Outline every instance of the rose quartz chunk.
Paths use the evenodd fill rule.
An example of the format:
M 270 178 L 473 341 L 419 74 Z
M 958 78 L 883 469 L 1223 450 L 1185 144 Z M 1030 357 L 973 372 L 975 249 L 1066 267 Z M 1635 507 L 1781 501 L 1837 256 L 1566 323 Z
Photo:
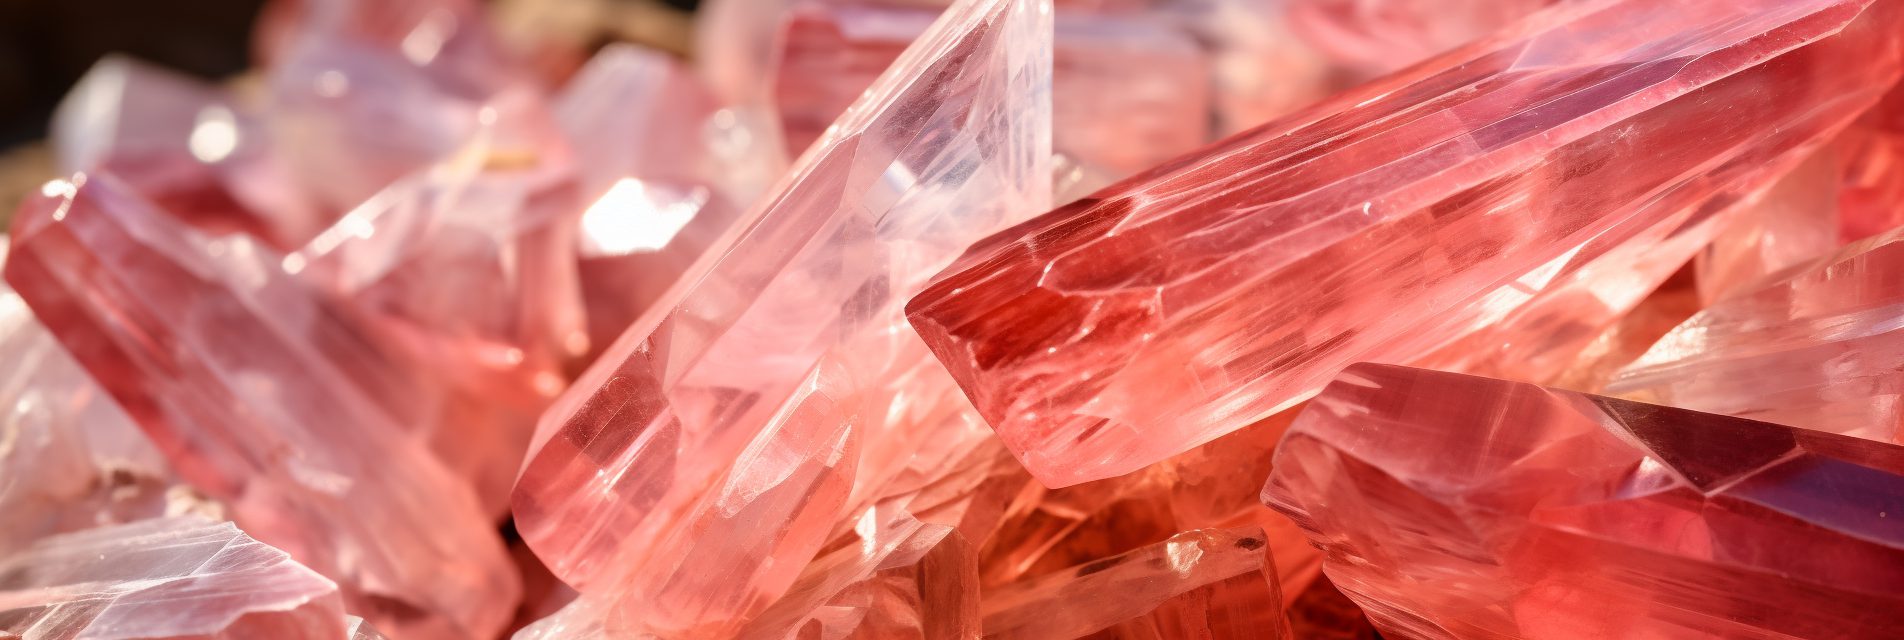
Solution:
M 1556 2 L 1556 0 L 1286 0 L 1291 30 L 1361 77 L 1371 77 L 1396 70 L 1494 32 L 1521 18 Z
M 1198 638 L 1290 638 L 1267 544 L 1260 530 L 1246 528 L 1234 530 L 1195 530 L 1176 535 L 1166 541 L 1117 556 L 1105 558 L 986 594 L 984 605 L 984 637 L 988 639 L 1076 638 L 1107 630 L 1115 637 Z
M 1190 30 L 1155 16 L 1102 14 L 1058 9 L 1053 92 L 1054 150 L 1083 165 L 1100 168 L 1113 178 L 1132 174 L 1210 140 L 1213 104 L 1209 59 Z M 938 15 L 938 8 L 817 0 L 797 3 L 787 14 L 774 79 L 775 99 L 788 149 L 795 154 L 809 146 Z
M 335 583 L 292 560 L 286 553 L 251 539 L 229 522 L 217 523 L 197 517 L 179 517 L 106 527 L 48 538 L 0 563 L 0 635 L 27 640 L 149 638 L 173 640 L 237 640 L 247 638 L 295 640 L 336 640 L 346 637 L 347 621 Z
M 517 597 L 517 583 L 492 524 L 479 510 L 473 493 L 403 430 L 364 390 L 370 372 L 388 371 L 345 313 L 279 270 L 282 259 L 240 235 L 208 240 L 139 198 L 108 175 L 78 176 L 73 182 L 55 181 L 24 203 L 17 215 L 6 277 L 60 340 L 159 446 L 184 480 L 229 506 L 235 521 L 304 564 L 340 582 L 349 607 L 403 638 L 460 638 L 498 633 Z
M 39 539 L 52 534 L 160 516 L 168 507 L 167 493 L 176 481 L 161 454 L 128 417 L 58 344 L 11 289 L 0 283 L 0 361 L 7 365 L 0 373 L 0 497 L 7 524 L 0 528 L 0 559 Z M 0 235 L 0 264 L 4 264 L 7 251 L 5 235 Z
M 515 515 L 524 538 L 553 571 L 584 594 L 571 611 L 524 633 L 554 633 L 583 626 L 589 611 L 616 611 L 608 632 L 726 637 L 788 590 L 840 521 L 892 470 L 912 467 L 912 454 L 892 456 L 895 444 L 937 454 L 941 443 L 907 437 L 946 425 L 983 435 L 979 426 L 936 399 L 957 400 L 956 387 L 906 329 L 899 306 L 970 241 L 1038 210 L 1049 202 L 1049 8 L 1036 2 L 972 0 L 949 10 L 818 144 L 789 177 L 699 264 L 683 299 L 669 314 L 646 313 L 546 416 L 514 496 Z
M 1265 500 L 1303 524 L 1326 553 L 1325 572 L 1367 612 L 1385 636 L 1412 638 L 1856 638 L 1892 636 L 1904 619 L 1904 532 L 1894 515 L 1904 508 L 1904 448 L 1809 430 L 1484 378 L 1394 366 L 1360 364 L 1348 369 L 1299 417 L 1277 452 Z
M 1904 350 L 1904 332 L 1897 329 L 1896 309 L 1904 300 L 1904 282 L 1897 276 L 1904 267 L 1904 228 L 1855 243 L 1728 296 L 1678 326 L 1608 384 L 1607 392 L 1629 398 L 1891 442 L 1904 436 L 1904 377 L 1896 365 Z
M 1172 162 L 978 244 L 908 308 L 915 326 L 1008 445 L 1042 481 L 1055 487 L 1126 473 L 1300 402 L 1351 361 L 1414 361 L 1485 328 L 1484 341 L 1453 355 L 1562 365 L 1668 275 L 1709 237 L 1714 216 L 1800 160 L 1800 151 L 1837 133 L 1898 77 L 1900 5 L 1895 0 L 1715 1 L 1597 0 L 1537 14 L 1481 47 L 1465 48 Z M 1596 315 L 1596 322 L 1566 323 L 1572 308 Z M 1605 278 L 1603 269 L 1632 273 L 1634 278 Z

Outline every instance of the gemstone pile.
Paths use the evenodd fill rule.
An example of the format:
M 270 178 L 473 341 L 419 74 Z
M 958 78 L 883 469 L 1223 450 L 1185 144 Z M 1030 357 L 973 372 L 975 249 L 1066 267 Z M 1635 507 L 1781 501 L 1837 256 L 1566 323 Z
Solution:
M 61 170 L 16 207 L 0 247 L 0 636 L 33 639 L 574 639 L 1887 638 L 1904 620 L 1904 0 L 708 0 L 700 9 L 691 57 L 523 27 L 502 31 L 479 0 L 272 0 L 255 28 L 255 70 L 220 84 L 117 56 L 99 61 L 56 110 L 49 142 Z

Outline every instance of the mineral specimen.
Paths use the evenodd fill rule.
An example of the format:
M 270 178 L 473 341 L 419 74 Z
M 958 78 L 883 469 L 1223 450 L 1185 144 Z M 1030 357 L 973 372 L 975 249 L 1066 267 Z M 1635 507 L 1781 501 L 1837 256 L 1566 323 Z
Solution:
M 1889 514 L 1904 508 L 1904 448 L 1804 429 L 1484 378 L 1388 365 L 1359 364 L 1346 370 L 1310 404 L 1279 448 L 1264 499 L 1303 525 L 1326 553 L 1325 572 L 1366 611 L 1384 635 L 1409 638 L 1884 637 L 1904 622 L 1904 575 L 1895 570 L 1904 554 L 1904 531 Z
M 469 487 L 451 474 L 364 390 L 366 372 L 388 371 L 343 312 L 280 270 L 282 259 L 242 235 L 208 239 L 152 206 L 106 174 L 50 183 L 17 213 L 6 277 L 57 338 L 161 448 L 181 478 L 230 507 L 233 519 L 254 535 L 340 583 L 351 610 L 406 638 L 457 638 L 498 632 L 517 596 L 518 584 L 489 519 L 482 514 Z
M 1696 253 L 1718 213 L 1765 185 L 1872 104 L 1899 76 L 1901 6 L 1893 0 L 1707 1 L 1604 0 L 1571 3 L 1537 14 L 1476 46 L 1463 48 L 1157 168 L 979 243 L 908 307 L 912 322 L 1008 445 L 1042 481 L 1055 487 L 1126 473 L 1298 403 L 1352 361 L 1415 361 L 1484 329 L 1485 341 L 1440 362 L 1519 360 L 1559 367 L 1678 267 L 1672 256 Z

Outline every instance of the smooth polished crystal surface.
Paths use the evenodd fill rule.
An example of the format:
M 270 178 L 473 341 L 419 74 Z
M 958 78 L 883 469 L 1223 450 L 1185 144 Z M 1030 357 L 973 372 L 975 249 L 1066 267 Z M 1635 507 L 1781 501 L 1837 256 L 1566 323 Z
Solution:
M 1695 252 L 1715 217 L 1801 159 L 1796 152 L 1833 136 L 1898 78 L 1900 8 L 1894 0 L 1718 1 L 1597 0 L 1544 11 L 1477 47 L 1463 48 L 1140 175 L 978 244 L 908 307 L 914 325 L 1001 436 L 1040 480 L 1055 487 L 1126 473 L 1301 402 L 1350 362 L 1417 360 L 1486 328 L 1481 353 L 1496 361 L 1563 364 L 1678 266 L 1666 253 Z M 1668 246 L 1645 269 L 1629 268 L 1651 246 Z M 1570 322 L 1565 311 L 1583 303 L 1598 321 Z M 1575 334 L 1554 334 L 1554 325 L 1577 326 Z M 1605 277 L 1606 268 L 1634 277 Z
M 280 270 L 281 259 L 242 235 L 209 240 L 147 203 L 107 174 L 54 182 L 21 205 L 5 276 L 59 340 L 159 446 L 182 479 L 229 507 L 232 518 L 260 540 L 291 553 L 299 562 L 340 582 L 348 607 L 402 638 L 457 638 L 498 633 L 518 595 L 516 580 L 490 519 L 479 510 L 474 495 L 362 389 L 373 373 L 387 372 L 344 312 Z M 382 382 L 401 389 L 402 378 L 389 376 Z
M 515 515 L 523 537 L 554 572 L 584 593 L 573 609 L 614 610 L 608 631 L 689 637 L 729 635 L 791 587 L 864 488 L 856 478 L 895 462 L 889 455 L 860 456 L 938 413 L 930 403 L 915 417 L 914 398 L 957 397 L 941 370 L 933 387 L 921 387 L 912 371 L 938 371 L 924 347 L 905 328 L 899 305 L 970 241 L 1049 205 L 1050 4 L 1015 0 L 971 0 L 949 10 L 792 171 L 689 276 L 692 286 L 669 314 L 648 313 L 547 413 L 515 493 Z
M 1608 393 L 1627 398 L 1845 434 L 1888 442 L 1897 441 L 1904 431 L 1904 376 L 1896 366 L 1904 345 L 1896 318 L 1904 303 L 1904 230 L 1896 230 L 1843 248 L 1735 292 L 1676 327 L 1607 385 Z
M 99 639 L 234 640 L 253 638 L 296 640 L 336 640 L 347 637 L 343 603 L 333 582 L 292 560 L 286 553 L 252 539 L 231 524 L 187 516 L 99 528 L 47 538 L 0 563 L 0 635 L 27 640 Z
M 0 513 L 4 513 L 6 525 L 0 528 L 0 559 L 47 535 L 160 516 L 168 509 L 167 493 L 177 483 L 163 457 L 118 405 L 79 367 L 11 289 L 0 283 L 0 372 Z M 0 234 L 0 265 L 5 263 L 7 238 Z
M 1279 447 L 1264 499 L 1302 524 L 1326 553 L 1325 572 L 1389 636 L 1415 638 L 1884 637 L 1904 623 L 1904 530 L 1893 515 L 1904 508 L 1904 448 L 1822 432 L 1479 377 L 1386 365 L 1359 364 L 1347 370 L 1311 403 Z
M 1077 638 L 1108 630 L 1116 637 L 1290 639 L 1268 546 L 1260 529 L 1190 530 L 1163 542 L 1117 556 L 1104 558 L 984 595 L 984 638 L 1004 639 Z

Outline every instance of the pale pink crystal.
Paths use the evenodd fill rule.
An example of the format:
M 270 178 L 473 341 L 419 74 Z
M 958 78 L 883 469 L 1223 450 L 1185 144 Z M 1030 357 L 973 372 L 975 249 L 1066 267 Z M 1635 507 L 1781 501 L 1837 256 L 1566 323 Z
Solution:
M 98 526 L 156 517 L 168 510 L 167 492 L 176 481 L 161 454 L 128 417 L 58 344 L 11 289 L 0 283 L 0 360 L 8 366 L 0 375 L 0 513 L 6 514 L 6 526 L 0 528 L 0 559 L 44 536 Z M 0 235 L 0 264 L 4 264 L 7 251 L 5 235 Z
M 1158 16 L 1103 14 L 1059 8 L 1054 51 L 1053 94 L 1054 149 L 1070 159 L 1120 177 L 1153 165 L 1210 140 L 1213 117 L 1210 62 L 1193 33 Z M 773 75 L 775 104 L 789 151 L 796 153 L 810 145 L 939 14 L 939 7 L 831 0 L 796 1 L 786 15 Z
M 1462 49 L 1141 175 L 979 244 L 909 307 L 914 324 L 1004 440 L 1042 481 L 1056 487 L 1129 472 L 1300 402 L 1350 361 L 1410 361 L 1490 326 L 1482 357 L 1563 364 L 1677 266 L 1670 253 L 1696 251 L 1716 214 L 1777 176 L 1806 148 L 1836 133 L 1897 79 L 1899 67 L 1898 13 L 1892 0 L 1773 2 L 1597 0 L 1546 10 L 1478 46 Z M 1570 323 L 1568 310 L 1584 302 L 1599 321 Z M 1610 284 L 1618 295 L 1610 304 L 1597 294 Z
M 1697 280 L 1700 297 L 1709 303 L 1750 284 L 1764 276 L 1828 253 L 1839 245 L 1838 204 L 1842 175 L 1839 144 L 1835 143 L 1822 148 L 1745 206 L 1697 257 Z
M 984 601 L 984 637 L 990 639 L 1078 638 L 1109 629 L 1118 637 L 1206 638 L 1258 638 L 1271 639 L 1290 638 L 1267 544 L 1260 530 L 1245 528 L 1232 530 L 1210 529 L 1184 532 L 1158 544 L 1073 567 L 1057 573 L 987 592 Z
M 317 282 L 373 320 L 395 343 L 396 374 L 410 378 L 410 393 L 390 399 L 388 389 L 367 388 L 406 425 L 414 429 L 455 473 L 469 479 L 487 513 L 502 513 L 537 416 L 562 387 L 564 365 L 584 352 L 587 343 L 576 271 L 576 229 L 583 205 L 568 149 L 540 95 L 511 90 L 484 106 L 484 120 L 454 157 L 396 182 L 355 208 L 283 264 L 302 278 Z
M 387 638 L 365 620 L 355 616 L 347 616 L 347 623 L 348 640 L 387 640 Z
M 1385 636 L 1413 638 L 1826 638 L 1887 637 L 1904 623 L 1904 531 L 1891 514 L 1904 507 L 1904 448 L 1815 431 L 1464 375 L 1385 365 L 1358 364 L 1348 369 L 1313 401 L 1278 448 L 1265 499 L 1303 524 L 1326 553 L 1325 572 L 1368 613 Z
M 245 638 L 296 640 L 335 640 L 346 637 L 347 624 L 335 583 L 292 560 L 286 553 L 254 540 L 229 523 L 217 523 L 197 517 L 179 517 L 100 528 L 48 538 L 0 563 L 0 635 L 28 640 L 163 638 L 169 640 L 234 640 Z
M 852 502 L 860 445 L 910 427 L 899 398 L 952 396 L 949 378 L 938 391 L 913 387 L 906 373 L 931 366 L 924 348 L 905 331 L 898 305 L 968 241 L 1049 203 L 1049 7 L 1035 2 L 972 0 L 950 10 L 806 156 L 780 189 L 744 218 L 742 230 L 705 257 L 681 303 L 668 314 L 647 313 L 548 415 L 516 491 L 515 511 L 523 536 L 556 573 L 584 592 L 576 609 L 615 607 L 619 631 L 718 636 L 731 632 L 788 589 Z
M 526 81 L 517 65 L 501 51 L 481 19 L 481 6 L 473 0 L 278 0 L 258 34 L 269 86 L 269 125 L 276 152 L 320 205 L 334 212 L 344 212 L 396 180 L 417 171 L 458 149 L 478 126 L 482 105 L 503 89 Z
M 72 182 L 56 181 L 24 203 L 17 216 L 6 276 L 52 331 L 165 452 L 180 476 L 210 496 L 228 502 L 233 518 L 254 534 L 342 584 L 350 607 L 403 638 L 450 638 L 494 634 L 506 620 L 519 588 L 495 532 L 468 488 L 403 431 L 361 387 L 377 382 L 402 386 L 345 313 L 280 271 L 281 259 L 242 235 L 208 240 L 142 200 L 107 175 L 79 176 Z
M 718 102 L 687 71 L 663 55 L 625 44 L 605 48 L 578 72 L 554 103 L 555 115 L 575 153 L 581 193 L 591 203 L 581 215 L 578 275 L 585 304 L 591 352 L 600 353 L 645 311 L 654 306 L 716 238 L 733 226 L 742 206 L 757 194 L 747 178 L 749 153 L 737 158 L 718 152 L 723 123 Z
M 1284 0 L 1293 32 L 1328 54 L 1331 59 L 1365 78 L 1388 73 L 1492 33 L 1525 16 L 1557 2 L 1553 0 Z
M 1904 228 L 1852 244 L 1731 294 L 1676 327 L 1607 385 L 1607 392 L 1622 397 L 1892 442 L 1904 435 L 1904 378 L 1896 364 L 1904 354 L 1904 333 L 1896 328 L 1896 310 L 1904 301 Z
M 62 172 L 105 171 L 118 175 L 150 200 L 180 213 L 189 222 L 212 233 L 245 232 L 284 248 L 311 236 L 323 222 L 271 154 L 262 123 L 235 95 L 208 83 L 128 58 L 111 56 L 95 64 L 63 100 L 54 115 L 50 140 Z

